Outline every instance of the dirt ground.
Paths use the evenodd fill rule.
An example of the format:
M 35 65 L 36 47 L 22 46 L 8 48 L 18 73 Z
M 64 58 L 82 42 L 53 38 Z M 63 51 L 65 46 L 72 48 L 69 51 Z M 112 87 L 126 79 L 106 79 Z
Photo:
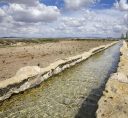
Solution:
M 7 79 L 15 75 L 15 74 L 21 67 L 28 66 L 36 66 L 45 67 L 49 65 L 51 63 L 59 59 L 64 58 L 82 53 L 82 52 L 87 51 L 92 48 L 97 47 L 97 46 L 107 44 L 113 42 L 111 41 L 86 41 L 88 40 L 82 41 L 74 41 L 69 40 L 65 41 L 51 42 L 39 44 L 27 44 L 26 46 L 22 46 L 8 47 L 0 48 L 0 80 L 2 80 Z

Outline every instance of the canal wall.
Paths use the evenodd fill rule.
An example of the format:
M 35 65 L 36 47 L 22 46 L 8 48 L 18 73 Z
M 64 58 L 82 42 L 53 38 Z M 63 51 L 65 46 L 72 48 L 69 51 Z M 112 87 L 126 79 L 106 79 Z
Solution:
M 104 45 L 94 48 L 87 52 L 85 52 L 79 55 L 71 57 L 64 59 L 59 60 L 51 64 L 47 67 L 45 68 L 41 68 L 37 66 L 30 66 L 24 67 L 19 70 L 14 77 L 10 78 L 0 82 L 0 101 L 2 101 L 8 98 L 13 94 L 20 93 L 18 92 L 24 91 L 30 88 L 32 88 L 40 84 L 44 81 L 48 79 L 48 78 L 61 72 L 67 68 L 68 68 L 78 63 L 87 59 L 91 56 L 99 52 L 104 50 L 117 43 L 118 42 L 113 42 L 113 43 L 106 45 Z
M 97 118 L 128 118 L 128 49 L 127 44 L 124 40 L 123 45 L 120 50 L 121 54 L 120 59 L 120 63 L 119 63 L 117 72 L 111 75 L 106 85 L 105 89 L 101 98 L 98 103 L 98 109 L 96 113 Z

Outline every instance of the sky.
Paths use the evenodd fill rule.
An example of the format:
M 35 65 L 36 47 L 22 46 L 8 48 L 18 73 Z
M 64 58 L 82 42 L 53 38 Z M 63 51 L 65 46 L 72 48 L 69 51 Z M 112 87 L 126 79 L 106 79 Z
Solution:
M 128 0 L 0 0 L 0 37 L 38 37 L 36 38 L 43 37 L 97 37 L 112 37 L 116 38 L 120 37 L 122 33 L 125 33 L 128 29 Z

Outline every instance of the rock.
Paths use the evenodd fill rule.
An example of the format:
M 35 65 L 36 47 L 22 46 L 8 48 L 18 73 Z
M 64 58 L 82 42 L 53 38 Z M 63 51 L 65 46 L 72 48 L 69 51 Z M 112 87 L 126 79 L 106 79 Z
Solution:
M 40 67 L 36 66 L 26 66 L 28 67 L 24 67 L 19 70 L 16 74 L 16 76 L 26 75 L 31 77 L 32 76 L 37 74 L 40 73 L 41 70 Z
M 117 72 L 119 73 L 115 73 L 113 77 L 111 78 L 117 80 L 121 82 L 128 83 L 128 79 L 126 75 L 127 74 L 125 74 L 121 72 Z
M 63 102 L 63 104 L 68 105 L 71 103 L 71 99 L 67 98 L 65 98 Z

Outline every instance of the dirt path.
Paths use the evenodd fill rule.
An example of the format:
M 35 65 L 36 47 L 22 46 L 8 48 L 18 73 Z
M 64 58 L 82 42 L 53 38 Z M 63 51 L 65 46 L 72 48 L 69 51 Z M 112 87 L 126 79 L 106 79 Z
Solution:
M 22 67 L 27 66 L 34 66 L 39 65 L 37 66 L 43 67 L 47 66 L 51 63 L 61 58 L 64 58 L 82 53 L 82 52 L 87 51 L 92 48 L 97 46 L 107 44 L 112 42 L 110 41 L 60 41 L 58 42 L 52 42 L 41 44 L 27 45 L 29 46 L 14 47 L 0 48 L 0 80 L 8 79 L 9 78 L 13 76 L 17 71 L 19 69 Z

